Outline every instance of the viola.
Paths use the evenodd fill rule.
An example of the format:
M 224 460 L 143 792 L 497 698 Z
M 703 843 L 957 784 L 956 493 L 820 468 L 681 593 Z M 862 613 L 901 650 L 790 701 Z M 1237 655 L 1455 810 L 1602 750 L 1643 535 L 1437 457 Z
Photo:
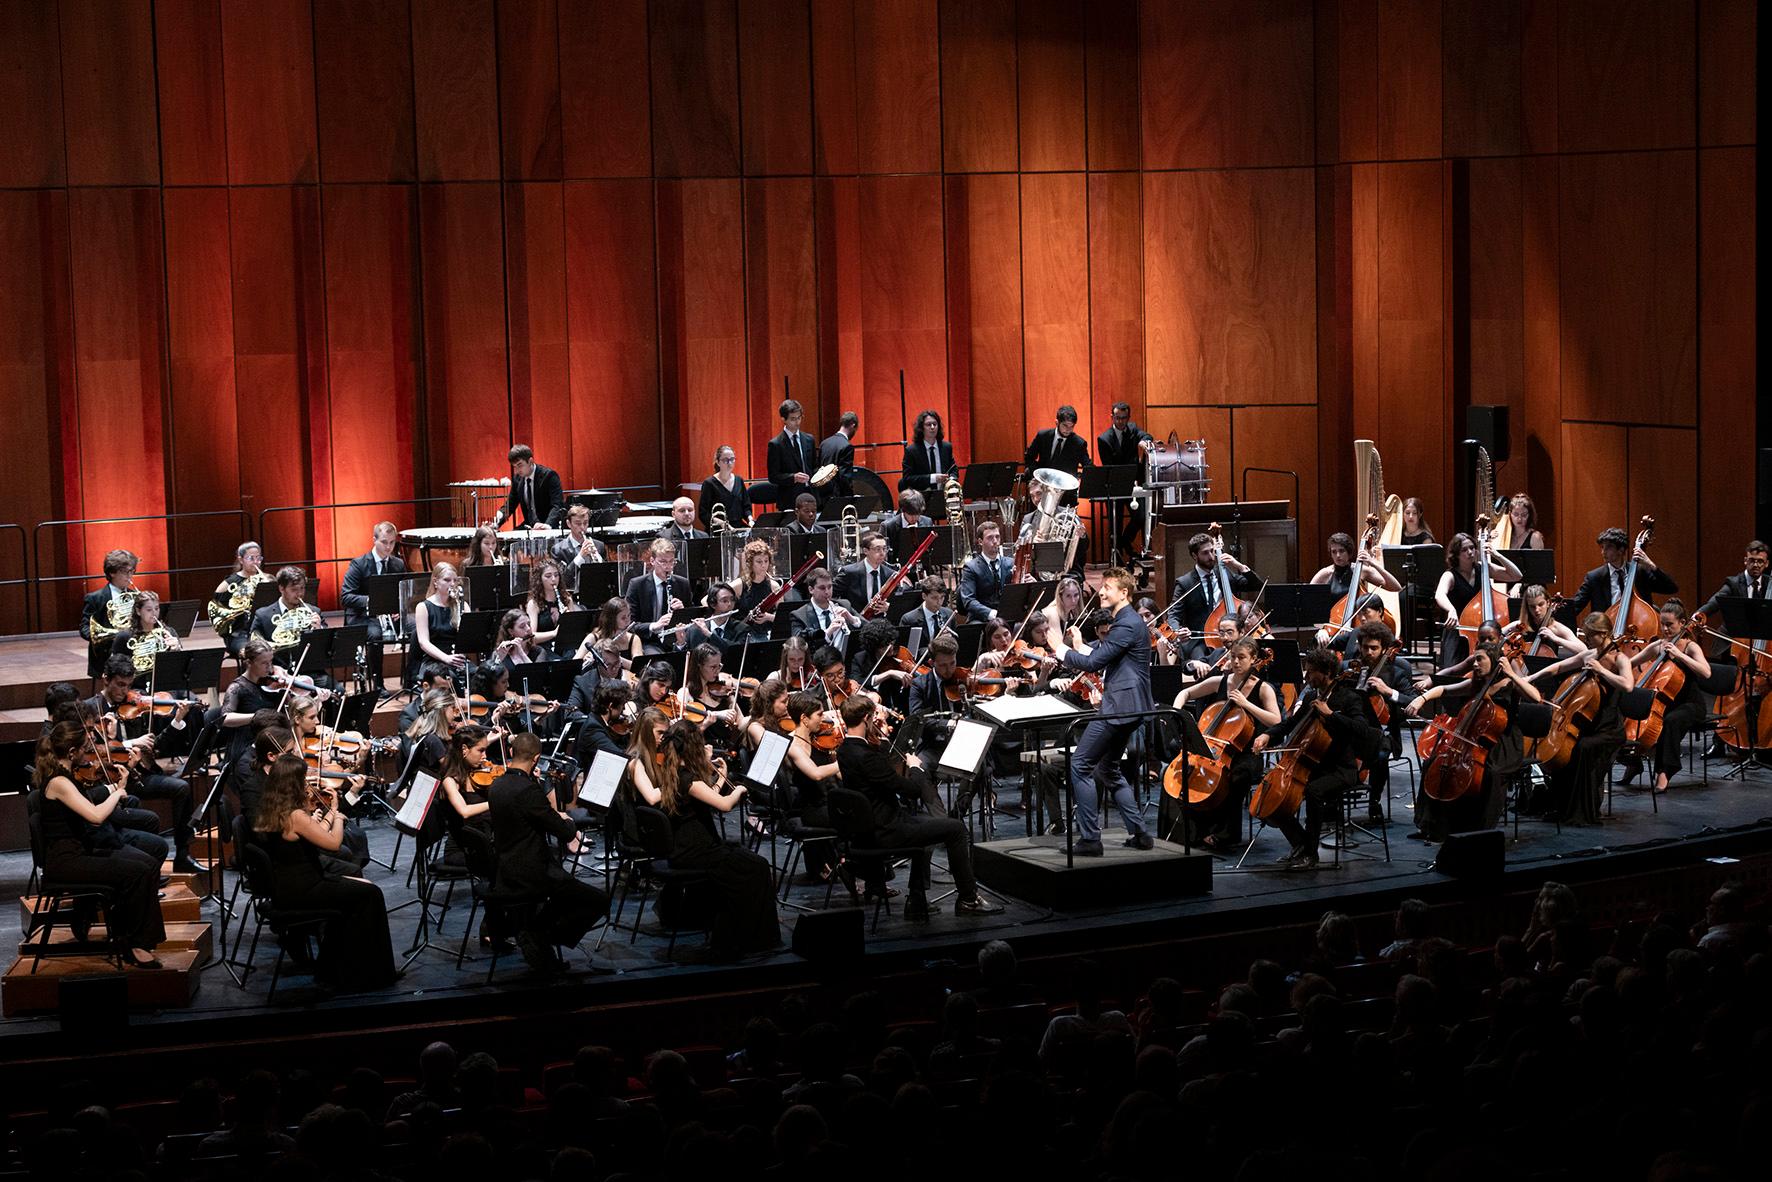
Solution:
M 1075 676 L 1065 691 L 1092 707 L 1098 707 L 1105 691 L 1102 674 L 1098 672 L 1085 672 Z
M 667 718 L 674 721 L 680 719 L 684 716 L 684 707 L 682 702 L 675 694 L 668 694 L 652 705 L 665 714 Z
M 77 784 L 89 786 L 100 784 L 110 785 L 123 783 L 128 778 L 129 768 L 125 763 L 88 757 L 75 764 L 72 770 L 73 778 Z
M 1573 757 L 1576 744 L 1596 716 L 1602 698 L 1602 686 L 1591 668 L 1582 668 L 1567 677 L 1550 702 L 1554 715 L 1552 726 L 1546 736 L 1530 740 L 1526 749 L 1526 758 L 1550 768 L 1560 768 Z M 1615 638 L 1608 638 L 1593 652 L 1597 661 L 1621 643 Z
M 846 728 L 835 710 L 826 713 L 827 726 L 810 740 L 812 746 L 820 751 L 835 752 L 847 736 Z
M 1182 751 L 1166 768 L 1163 779 L 1163 790 L 1174 799 L 1182 799 L 1184 780 L 1188 807 L 1209 808 L 1220 804 L 1230 784 L 1230 768 L 1236 757 L 1246 751 L 1255 734 L 1255 719 L 1229 699 L 1209 705 L 1201 718 L 1200 731 L 1212 752 L 1207 757 Z M 1272 649 L 1263 649 L 1238 690 L 1246 695 L 1249 689 L 1259 685 L 1259 674 L 1273 659 Z
M 1302 709 L 1281 746 L 1286 750 L 1268 770 L 1249 801 L 1249 816 L 1263 820 L 1279 815 L 1293 816 L 1302 802 L 1307 784 L 1333 745 L 1333 739 L 1313 705 Z M 1357 676 L 1357 670 L 1350 669 L 1339 675 L 1322 697 L 1326 700 L 1335 685 L 1343 684 Z
M 469 774 L 470 781 L 478 787 L 485 788 L 489 787 L 499 778 L 504 775 L 506 770 L 503 764 L 483 763 Z
M 531 693 L 527 699 L 513 691 L 500 700 L 488 699 L 478 694 L 468 698 L 470 718 L 478 719 L 486 717 L 491 711 L 500 705 L 506 705 L 513 711 L 522 711 L 526 706 L 530 714 L 547 714 L 559 705 L 544 695 Z
M 1653 690 L 1654 697 L 1648 716 L 1641 720 L 1630 719 L 1625 722 L 1625 744 L 1643 753 L 1652 749 L 1660 738 L 1667 710 L 1684 687 L 1686 676 L 1685 667 L 1671 657 L 1667 647 L 1663 649 L 1637 683 L 1638 687 Z M 1705 628 L 1706 620 L 1704 612 L 1694 612 L 1675 638 L 1665 642 L 1669 648 L 1682 642 L 1696 629 Z
M 1178 629 L 1171 624 L 1166 616 L 1157 616 L 1149 624 L 1152 649 L 1156 650 L 1166 647 L 1172 652 L 1178 652 L 1182 643 L 1190 637 L 1186 628 Z M 1214 641 L 1215 646 L 1221 642 Z
M 1605 614 L 1611 627 L 1611 636 L 1632 654 L 1658 634 L 1658 613 L 1648 602 L 1635 594 L 1634 583 L 1640 566 L 1633 556 L 1624 564 L 1623 597 L 1607 609 Z M 1635 540 L 1633 550 L 1646 549 L 1652 540 L 1655 518 L 1645 515 L 1640 518 L 1640 528 Z

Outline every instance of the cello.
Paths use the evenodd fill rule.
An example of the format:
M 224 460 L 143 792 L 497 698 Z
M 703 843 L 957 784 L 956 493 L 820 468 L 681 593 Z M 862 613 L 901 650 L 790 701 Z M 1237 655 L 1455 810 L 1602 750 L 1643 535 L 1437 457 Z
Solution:
M 1331 639 L 1349 628 L 1357 614 L 1357 607 L 1371 594 L 1364 590 L 1364 568 L 1363 556 L 1378 540 L 1380 519 L 1376 513 L 1369 513 L 1366 518 L 1367 529 L 1362 536 L 1351 566 L 1351 579 L 1347 594 L 1331 608 L 1329 632 Z M 1397 631 L 1397 621 L 1387 607 L 1383 612 L 1383 621 L 1394 635 Z
M 1481 688 L 1453 719 L 1443 714 L 1432 720 L 1417 744 L 1422 771 L 1421 792 L 1439 802 L 1454 802 L 1482 785 L 1488 753 L 1506 729 L 1510 716 L 1491 695 L 1505 675 L 1505 662 L 1516 657 L 1524 645 L 1518 637 L 1504 643 L 1501 659 L 1494 664 Z
M 1299 718 L 1290 728 L 1281 747 L 1284 752 L 1266 773 L 1249 800 L 1249 816 L 1264 821 L 1275 816 L 1292 816 L 1303 801 L 1306 786 L 1335 741 L 1312 704 L 1301 709 Z M 1332 681 L 1319 697 L 1325 701 L 1336 686 L 1358 676 L 1357 668 L 1351 666 Z
M 1551 769 L 1563 767 L 1573 756 L 1577 742 L 1595 717 L 1601 700 L 1602 689 L 1590 668 L 1576 670 L 1565 680 L 1549 703 L 1553 710 L 1553 722 L 1545 736 L 1528 740 L 1525 758 Z M 1595 662 L 1621 643 L 1616 637 L 1609 637 L 1593 650 Z
M 1477 517 L 1477 563 L 1476 567 L 1478 592 L 1461 610 L 1456 629 L 1471 639 L 1472 643 L 1482 624 L 1491 624 L 1501 631 L 1510 623 L 1506 596 L 1493 586 L 1490 558 L 1492 536 L 1491 519 L 1485 512 Z
M 1640 518 L 1640 528 L 1633 546 L 1632 555 L 1626 562 L 1623 572 L 1623 595 L 1620 601 L 1610 606 L 1605 612 L 1614 641 L 1624 645 L 1633 653 L 1656 635 L 1658 630 L 1657 612 L 1648 602 L 1634 593 L 1634 586 L 1639 567 L 1634 555 L 1636 551 L 1646 549 L 1652 538 L 1655 522 L 1653 517 L 1645 515 Z
M 1222 648 L 1227 643 L 1218 637 L 1218 625 L 1227 613 L 1240 616 L 1244 605 L 1236 598 L 1228 569 L 1224 562 L 1222 548 L 1222 526 L 1217 522 L 1212 522 L 1205 531 L 1213 537 L 1215 548 L 1214 578 L 1217 584 L 1217 602 L 1209 614 L 1202 628 L 1204 644 L 1211 649 Z
M 1694 612 L 1676 636 L 1665 641 L 1665 646 L 1638 681 L 1637 687 L 1651 690 L 1654 695 L 1649 714 L 1643 719 L 1627 719 L 1625 723 L 1625 746 L 1640 752 L 1646 752 L 1654 748 L 1661 735 L 1666 712 L 1685 685 L 1687 672 L 1683 665 L 1670 657 L 1667 647 L 1679 644 L 1695 630 L 1705 628 L 1706 618 L 1703 612 Z
M 1237 757 L 1247 750 L 1255 734 L 1255 720 L 1236 704 L 1226 700 L 1212 703 L 1203 713 L 1200 731 L 1213 754 L 1204 756 L 1183 751 L 1168 765 L 1163 777 L 1163 789 L 1171 798 L 1182 799 L 1184 780 L 1187 807 L 1210 808 L 1219 805 L 1229 786 L 1231 765 Z M 1272 649 L 1263 649 L 1237 688 L 1241 693 L 1254 684 L 1259 685 L 1260 673 L 1273 661 Z

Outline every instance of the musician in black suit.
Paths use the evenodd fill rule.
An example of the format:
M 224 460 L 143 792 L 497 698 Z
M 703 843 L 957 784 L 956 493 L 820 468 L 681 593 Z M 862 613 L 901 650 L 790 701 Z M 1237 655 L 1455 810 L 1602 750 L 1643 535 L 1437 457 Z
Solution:
M 588 563 L 607 561 L 607 549 L 603 543 L 589 534 L 591 511 L 583 502 L 570 505 L 563 514 L 567 533 L 554 540 L 550 549 L 550 556 L 571 574 L 565 581 L 569 584 L 576 583 L 579 568 Z
M 833 596 L 834 579 L 828 568 L 819 567 L 813 569 L 803 580 L 810 599 L 792 612 L 792 636 L 807 638 L 814 648 L 827 644 L 842 648 L 849 632 L 861 628 L 861 619 L 846 602 Z
M 1757 539 L 1747 543 L 1743 572 L 1726 577 L 1721 587 L 1699 610 L 1712 621 L 1711 627 L 1719 628 L 1720 598 L 1727 597 L 1765 599 L 1772 598 L 1772 576 L 1768 570 L 1768 548 L 1766 543 Z
M 977 532 L 977 552 L 967 559 L 962 569 L 958 604 L 970 622 L 978 623 L 993 618 L 1004 587 L 1012 580 L 1013 564 L 1011 556 L 1001 548 L 1001 525 L 992 519 L 980 523 Z
M 659 536 L 666 539 L 676 541 L 698 539 L 704 539 L 710 536 L 706 531 L 696 528 L 696 503 L 688 496 L 680 496 L 673 501 L 671 512 L 672 522 L 661 530 Z
M 1305 711 L 1316 711 L 1331 741 L 1305 786 L 1305 824 L 1281 810 L 1269 820 L 1290 842 L 1290 851 L 1277 861 L 1293 869 L 1314 869 L 1319 863 L 1318 844 L 1324 819 L 1342 793 L 1358 785 L 1359 768 L 1358 752 L 1371 748 L 1372 736 L 1361 697 L 1351 685 L 1338 681 L 1340 659 L 1330 650 L 1319 646 L 1302 654 L 1307 686 L 1293 710 L 1274 727 L 1257 734 L 1251 746 L 1256 753 L 1285 740 Z
M 934 410 L 925 410 L 919 414 L 914 424 L 911 439 L 906 445 L 901 464 L 901 475 L 897 486 L 899 490 L 917 489 L 923 492 L 933 515 L 939 519 L 945 516 L 945 500 L 942 489 L 947 479 L 959 473 L 952 446 L 946 441 L 940 416 Z
M 1676 582 L 1655 564 L 1642 548 L 1633 548 L 1627 534 L 1620 527 L 1609 527 L 1596 538 L 1605 562 L 1587 573 L 1580 588 L 1568 605 L 1578 619 L 1590 612 L 1604 613 L 1616 602 L 1624 584 L 1627 563 L 1633 559 L 1638 565 L 1633 587 L 1636 595 L 1653 606 L 1652 594 L 1671 595 L 1678 591 Z
M 869 530 L 860 537 L 863 560 L 843 566 L 835 582 L 835 594 L 860 610 L 868 605 L 899 569 L 887 561 L 887 543 L 884 535 Z
M 855 463 L 855 447 L 853 441 L 859 433 L 859 415 L 852 411 L 844 411 L 839 419 L 839 430 L 820 444 L 818 459 L 821 467 L 827 464 L 836 465 L 837 471 L 831 486 L 833 493 L 840 496 L 851 496 L 852 488 L 851 479 Z
M 629 581 L 623 596 L 631 609 L 633 631 L 641 637 L 644 651 L 656 653 L 680 645 L 682 633 L 678 632 L 662 638 L 656 634 L 671 625 L 674 612 L 679 611 L 692 600 L 693 594 L 688 580 L 675 574 L 676 551 L 674 543 L 661 538 L 653 541 L 650 551 L 650 571 Z
M 784 522 L 782 529 L 783 533 L 805 535 L 820 532 L 818 524 L 819 503 L 816 494 L 811 492 L 803 492 L 797 495 L 792 505 L 793 516 Z
M 1199 532 L 1191 537 L 1188 546 L 1195 563 L 1177 579 L 1172 587 L 1170 617 L 1176 625 L 1189 629 L 1191 635 L 1181 646 L 1178 656 L 1184 661 L 1206 659 L 1205 624 L 1220 600 L 1221 594 L 1217 567 L 1221 562 L 1229 573 L 1232 592 L 1240 597 L 1253 595 L 1261 585 L 1260 577 L 1239 560 L 1219 550 L 1219 539 L 1209 532 Z
M 941 577 L 936 575 L 927 575 L 917 585 L 922 597 L 921 604 L 905 613 L 897 622 L 899 627 L 921 629 L 923 643 L 927 644 L 945 628 L 952 623 L 954 612 L 944 604 L 948 586 Z
M 379 683 L 382 677 L 384 635 L 380 618 L 370 616 L 366 584 L 371 576 L 406 573 L 405 562 L 393 552 L 398 538 L 398 528 L 390 521 L 380 521 L 374 527 L 372 533 L 372 551 L 351 560 L 341 586 L 341 604 L 344 610 L 344 626 L 367 624 L 369 641 L 367 653 L 371 673 Z
M 944 845 L 957 894 L 955 915 L 983 915 L 1000 913 L 1002 909 L 979 897 L 973 872 L 968 830 L 962 821 L 947 817 L 919 817 L 905 811 L 902 801 L 922 798 L 921 771 L 905 777 L 898 773 L 882 742 L 884 734 L 877 703 L 858 693 L 843 703 L 842 716 L 848 735 L 838 749 L 837 757 L 844 788 L 862 793 L 869 801 L 874 823 L 872 843 L 887 847 L 924 847 L 913 860 L 905 916 L 909 920 L 925 920 L 930 916 L 927 894 L 930 861 L 929 846 Z M 870 895 L 884 885 L 868 887 Z
M 613 729 L 627 716 L 629 725 L 638 716 L 633 688 L 625 680 L 609 679 L 601 682 L 590 696 L 585 698 L 582 712 L 579 716 L 582 726 L 576 739 L 574 756 L 581 770 L 588 770 L 600 751 L 626 756 L 626 735 L 618 736 Z
M 904 529 L 933 527 L 933 520 L 923 514 L 926 503 L 922 494 L 914 489 L 906 489 L 900 492 L 898 499 L 898 511 L 888 515 L 881 521 L 880 532 L 886 536 L 889 553 L 895 557 L 905 554 L 907 549 L 902 546 L 900 540 Z
M 88 676 L 98 677 L 112 652 L 114 634 L 127 627 L 135 596 L 131 578 L 138 565 L 138 558 L 128 550 L 116 549 L 107 553 L 102 566 L 107 583 L 99 589 L 84 596 L 78 633 L 89 642 Z M 113 600 L 121 603 L 116 612 L 111 611 Z
M 564 510 L 564 498 L 561 478 L 555 470 L 539 465 L 534 461 L 532 448 L 525 444 L 516 444 L 509 450 L 508 457 L 511 469 L 511 487 L 505 503 L 495 515 L 491 523 L 495 529 L 522 508 L 524 526 L 555 526 Z
M 1087 440 L 1075 432 L 1079 414 L 1073 406 L 1063 404 L 1056 412 L 1055 427 L 1037 432 L 1024 453 L 1024 465 L 1029 476 L 1039 468 L 1051 468 L 1077 477 L 1083 468 L 1092 466 Z M 1061 503 L 1073 506 L 1077 501 L 1076 493 L 1067 493 Z
M 498 860 L 494 887 L 501 893 L 538 893 L 546 896 L 540 908 L 525 910 L 515 940 L 530 968 L 557 972 L 561 967 L 552 948 L 557 945 L 575 946 L 608 910 L 609 898 L 604 892 L 564 871 L 560 863 L 564 847 L 577 835 L 573 819 L 556 809 L 545 788 L 532 774 L 542 746 L 535 736 L 523 732 L 511 737 L 505 772 L 488 789 L 492 835 Z
M 1152 436 L 1131 420 L 1129 403 L 1122 401 L 1114 403 L 1111 409 L 1111 426 L 1097 437 L 1097 453 L 1103 466 L 1137 465 L 1142 463 L 1147 445 L 1152 442 Z M 1140 515 L 1131 503 L 1113 500 L 1110 504 L 1111 528 L 1116 539 L 1116 549 L 1128 553 L 1140 527 Z
M 791 505 L 798 493 L 810 491 L 809 482 L 817 467 L 818 445 L 816 438 L 801 430 L 804 417 L 803 407 L 796 399 L 785 399 L 777 409 L 783 423 L 783 431 L 770 440 L 767 450 L 768 479 L 775 487 L 777 505 Z

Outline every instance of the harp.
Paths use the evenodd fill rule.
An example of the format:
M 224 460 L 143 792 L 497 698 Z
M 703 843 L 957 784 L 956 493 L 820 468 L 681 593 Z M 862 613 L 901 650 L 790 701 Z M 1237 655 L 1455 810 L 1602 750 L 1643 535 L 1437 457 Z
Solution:
M 1375 514 L 1380 520 L 1378 543 L 1380 547 L 1401 544 L 1403 529 L 1402 500 L 1398 495 L 1385 493 L 1381 460 L 1375 442 L 1358 438 L 1354 443 L 1356 470 L 1356 492 L 1355 521 L 1366 521 L 1368 514 Z M 1394 619 L 1403 620 L 1398 593 L 1380 590 L 1379 594 Z

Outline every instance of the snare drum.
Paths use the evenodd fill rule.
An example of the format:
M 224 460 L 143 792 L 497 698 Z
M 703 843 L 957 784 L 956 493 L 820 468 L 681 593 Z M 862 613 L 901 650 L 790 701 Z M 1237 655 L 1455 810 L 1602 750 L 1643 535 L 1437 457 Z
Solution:
M 450 562 L 459 569 L 467 553 L 474 534 L 474 529 L 449 526 L 413 528 L 401 531 L 398 537 L 408 570 L 428 570 L 436 562 Z

